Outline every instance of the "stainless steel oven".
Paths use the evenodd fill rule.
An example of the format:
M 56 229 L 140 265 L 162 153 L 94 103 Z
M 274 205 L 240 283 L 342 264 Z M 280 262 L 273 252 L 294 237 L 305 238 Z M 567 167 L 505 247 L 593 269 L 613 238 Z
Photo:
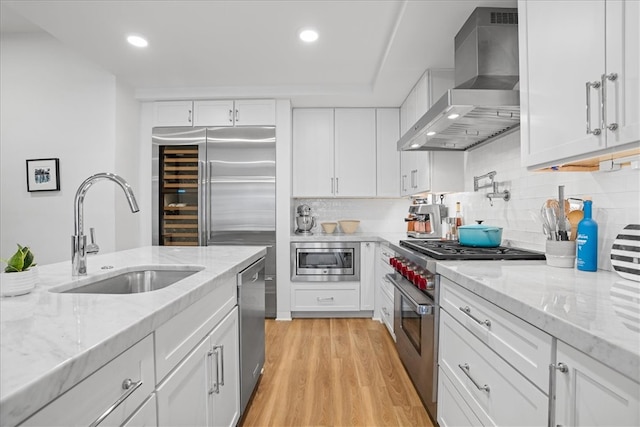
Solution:
M 360 244 L 356 242 L 293 242 L 291 246 L 291 281 L 298 281 L 360 281 Z
M 394 331 L 396 335 L 396 347 L 403 363 L 423 403 L 434 420 L 436 419 L 437 389 L 438 327 L 439 310 L 437 300 L 438 284 L 436 275 L 431 275 L 429 280 L 433 280 L 429 285 L 432 294 L 430 295 L 421 291 L 398 272 L 385 276 L 394 286 Z

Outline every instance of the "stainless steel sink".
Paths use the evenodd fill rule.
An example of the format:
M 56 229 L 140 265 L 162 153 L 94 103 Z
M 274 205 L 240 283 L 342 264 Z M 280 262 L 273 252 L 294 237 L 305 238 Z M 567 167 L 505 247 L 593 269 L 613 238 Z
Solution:
M 79 286 L 71 288 L 64 286 L 57 289 L 51 289 L 52 292 L 67 293 L 106 294 L 129 294 L 149 292 L 164 288 L 173 284 L 202 270 L 202 268 L 192 268 L 187 270 L 183 269 L 178 270 L 162 269 L 144 269 L 126 272 L 109 278 L 101 279 Z

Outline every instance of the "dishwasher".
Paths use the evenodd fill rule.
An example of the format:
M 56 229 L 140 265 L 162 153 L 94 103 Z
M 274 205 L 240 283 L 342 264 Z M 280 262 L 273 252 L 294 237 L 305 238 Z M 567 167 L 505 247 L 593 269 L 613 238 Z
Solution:
M 263 369 L 265 358 L 265 258 L 262 258 L 238 274 L 237 284 L 238 289 L 240 360 L 240 416 L 242 416 L 255 389 Z

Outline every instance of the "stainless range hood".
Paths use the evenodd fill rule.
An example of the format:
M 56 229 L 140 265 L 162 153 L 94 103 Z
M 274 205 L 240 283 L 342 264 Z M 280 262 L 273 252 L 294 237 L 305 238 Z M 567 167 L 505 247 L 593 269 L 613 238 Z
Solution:
M 434 151 L 438 150 L 459 151 L 475 148 L 488 142 L 499 135 L 504 135 L 518 129 L 520 121 L 518 43 L 518 17 L 516 8 L 476 8 L 455 37 L 455 87 L 447 91 L 402 137 L 398 143 L 398 150 L 407 151 Z

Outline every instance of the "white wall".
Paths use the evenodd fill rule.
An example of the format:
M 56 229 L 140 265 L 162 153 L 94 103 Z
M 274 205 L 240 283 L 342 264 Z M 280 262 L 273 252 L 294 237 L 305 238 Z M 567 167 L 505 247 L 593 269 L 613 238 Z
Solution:
M 118 80 L 116 86 L 116 104 L 115 157 L 116 161 L 114 172 L 123 177 L 131 185 L 138 203 L 142 193 L 140 172 L 141 154 L 141 147 L 138 141 L 140 114 L 140 103 L 134 99 L 134 90 Z M 132 214 L 126 198 L 116 193 L 115 199 L 116 220 L 115 227 L 115 250 L 124 250 L 140 246 L 139 230 L 146 222 L 142 212 Z M 115 191 L 121 193 L 120 188 Z
M 503 240 L 509 240 L 513 245 L 534 250 L 544 251 L 545 239 L 540 221 L 537 216 L 544 201 L 558 197 L 558 185 L 565 185 L 565 197 L 592 197 L 594 218 L 599 226 L 599 269 L 611 270 L 610 252 L 613 241 L 625 225 L 632 223 L 640 224 L 640 171 L 627 168 L 614 172 L 531 172 L 520 165 L 520 139 L 518 131 L 477 149 L 466 152 L 465 177 L 465 193 L 447 195 L 445 201 L 451 212 L 455 212 L 455 201 L 461 201 L 465 223 L 472 224 L 480 218 L 484 223 L 503 227 Z M 499 190 L 509 189 L 512 197 L 510 201 L 494 200 L 493 207 L 485 196 L 491 189 L 483 189 L 473 193 L 473 178 L 494 170 L 498 173 L 494 179 L 499 183 Z
M 131 112 L 137 110 L 128 89 L 118 86 L 115 76 L 77 55 L 46 34 L 2 34 L 0 49 L 0 88 L 1 98 L 0 121 L 0 257 L 6 258 L 14 252 L 16 243 L 32 246 L 38 263 L 42 264 L 70 260 L 70 237 L 73 233 L 73 203 L 76 190 L 85 178 L 98 172 L 119 172 L 116 156 L 123 153 L 127 144 L 137 145 L 127 136 L 133 127 L 138 130 Z M 103 253 L 116 250 L 116 214 L 114 197 L 125 199 L 112 183 L 100 182 L 92 187 L 85 200 L 85 232 L 91 227 L 96 227 L 97 239 Z M 25 160 L 38 158 L 60 158 L 61 191 L 55 192 L 28 193 L 26 183 Z M 136 168 L 132 159 L 122 167 L 123 176 Z M 124 238 L 117 243 L 124 248 L 135 245 L 135 241 Z M 118 119 L 126 116 L 133 119 L 116 126 Z M 123 225 L 124 232 L 138 225 Z M 122 143 L 116 147 L 116 138 Z

